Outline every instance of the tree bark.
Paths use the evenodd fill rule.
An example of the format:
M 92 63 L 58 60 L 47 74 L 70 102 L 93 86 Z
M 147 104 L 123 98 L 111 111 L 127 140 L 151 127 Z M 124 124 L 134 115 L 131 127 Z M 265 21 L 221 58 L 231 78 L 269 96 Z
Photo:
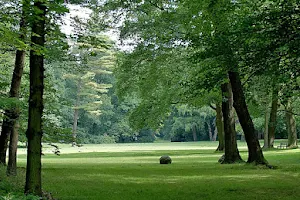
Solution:
M 72 146 L 75 146 L 77 142 L 77 130 L 78 118 L 79 110 L 75 108 L 74 111 L 73 124 L 72 135 L 73 141 Z
M 213 135 L 211 127 L 209 122 L 206 122 L 208 129 L 210 142 L 211 141 L 213 140 Z
M 262 164 L 267 165 L 268 163 L 264 157 L 262 151 L 259 141 L 257 137 L 257 131 L 255 130 L 253 122 L 251 118 L 247 107 L 243 90 L 239 74 L 237 72 L 229 71 L 228 73 L 232 88 L 233 94 L 234 103 L 234 107 L 238 116 L 241 125 L 243 130 L 248 148 L 248 158 L 247 163 Z
M 192 126 L 193 140 L 195 141 L 199 140 L 197 138 L 196 125 L 197 124 L 193 124 Z
M 46 7 L 44 2 L 39 0 L 34 0 L 33 10 L 35 11 L 33 16 L 34 20 L 32 23 L 32 32 L 31 41 L 35 48 L 31 49 L 30 54 L 30 86 L 29 107 L 28 128 L 26 134 L 28 140 L 27 159 L 26 175 L 25 192 L 27 194 L 33 194 L 41 197 L 42 192 L 41 187 L 41 152 L 42 148 L 41 143 L 43 133 L 42 130 L 43 99 L 44 81 L 44 55 L 39 51 L 43 51 L 42 49 L 36 50 L 37 45 L 40 48 L 44 47 L 45 43 L 45 29 Z
M 270 114 L 268 129 L 268 148 L 274 148 L 275 133 L 276 129 L 277 121 L 277 112 L 279 104 L 278 99 L 278 92 L 279 92 L 277 88 L 275 88 L 273 89 L 272 98 L 272 102 Z
M 269 112 L 268 109 L 269 111 L 268 107 L 265 112 L 265 124 L 264 139 L 264 144 L 263 148 L 265 149 L 269 148 L 269 144 L 268 131 L 269 116 Z
M 297 138 L 296 123 L 295 118 L 294 116 L 292 107 L 290 101 L 287 102 L 287 103 L 285 115 L 286 119 L 286 124 L 288 135 L 288 148 L 296 148 L 298 147 L 297 142 Z
M 16 121 L 19 117 L 19 108 L 16 107 L 5 111 L 5 118 L 2 125 L 2 130 L 0 138 L 0 164 L 6 164 L 6 156 L 8 144 L 8 141 L 11 133 L 14 133 L 13 128 L 15 127 L 15 123 Z M 11 85 L 9 94 L 11 98 L 18 98 L 19 96 L 20 87 L 21 83 L 21 80 L 23 73 L 25 57 L 25 51 L 23 50 L 17 50 L 16 52 L 14 69 L 12 77 Z M 25 32 L 26 26 L 24 18 L 24 9 L 23 7 L 22 16 L 20 22 L 20 40 L 23 41 L 25 40 L 26 30 Z
M 77 95 L 75 104 L 73 120 L 72 138 L 73 139 L 72 146 L 75 146 L 77 143 L 77 127 L 78 123 L 79 109 L 77 108 L 79 105 L 80 98 L 79 95 L 81 88 L 81 82 L 79 79 L 77 91 Z
M 17 152 L 18 136 L 18 132 L 19 124 L 17 121 L 14 125 L 12 132 L 10 136 L 9 151 L 9 156 L 7 170 L 7 175 L 10 176 L 16 176 L 17 174 Z
M 222 160 L 222 164 L 241 162 L 242 160 L 239 153 L 237 146 L 236 138 L 235 123 L 233 107 L 233 99 L 231 87 L 229 83 L 226 83 L 221 86 L 222 90 L 222 99 L 223 97 L 222 104 L 222 109 L 224 122 L 225 142 L 225 157 L 223 161 Z
M 222 112 L 222 105 L 220 104 L 216 104 L 216 126 L 218 138 L 219 144 L 217 149 L 215 150 L 218 151 L 224 151 L 224 146 L 225 148 L 224 141 L 224 128 L 222 116 L 223 115 Z

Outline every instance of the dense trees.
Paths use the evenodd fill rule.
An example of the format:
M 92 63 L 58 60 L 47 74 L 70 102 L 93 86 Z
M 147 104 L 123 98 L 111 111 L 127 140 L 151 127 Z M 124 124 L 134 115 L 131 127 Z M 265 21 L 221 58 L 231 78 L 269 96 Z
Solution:
M 233 163 L 241 161 L 236 140 L 236 132 L 244 135 L 248 148 L 248 163 L 268 164 L 264 157 L 258 138 L 260 132 L 265 132 L 264 148 L 273 148 L 275 138 L 284 129 L 290 148 L 297 148 L 297 113 L 299 113 L 299 48 L 300 34 L 298 25 L 300 19 L 298 2 L 293 0 L 257 1 L 199 0 L 167 1 L 163 0 L 147 1 L 111 0 L 90 4 L 91 17 L 82 21 L 76 16 L 73 20 L 75 33 L 66 38 L 59 30 L 61 16 L 66 10 L 63 4 L 70 1 L 23 1 L 17 2 L 1 1 L 0 24 L 1 63 L 0 84 L 0 107 L 2 123 L 0 146 L 0 163 L 5 164 L 8 141 L 10 139 L 9 161 L 8 174 L 16 174 L 16 150 L 19 125 L 22 139 L 25 129 L 28 142 L 28 155 L 26 185 L 25 192 L 41 195 L 41 141 L 97 143 L 130 142 L 152 142 L 158 137 L 174 141 L 219 140 L 218 151 L 225 150 L 224 163 Z M 99 31 L 110 26 L 116 27 L 126 48 L 118 52 L 113 43 Z M 20 84 L 23 70 L 31 72 L 29 78 L 25 72 L 23 88 Z M 7 14 L 17 10 L 22 12 L 10 19 Z M 26 63 L 26 50 L 30 50 L 28 70 Z M 9 69 L 13 74 L 11 82 L 9 78 Z M 235 129 L 237 124 L 241 126 L 240 130 Z M 71 3 L 81 3 L 81 1 L 71 1 Z
M 276 86 L 284 83 L 291 78 L 285 78 L 291 73 L 295 76 L 298 72 L 287 68 L 286 61 L 294 59 L 295 54 L 285 54 L 291 52 L 298 40 L 294 25 L 298 18 L 294 16 L 297 11 L 295 2 L 276 1 L 272 3 L 243 1 L 239 2 L 225 1 L 204 1 L 200 2 L 191 0 L 176 2 L 167 2 L 163 1 L 147 2 L 116 1 L 112 0 L 106 2 L 102 10 L 108 13 L 112 11 L 114 17 L 119 15 L 124 22 L 120 29 L 122 40 L 131 39 L 134 43 L 132 51 L 127 53 L 124 60 L 117 69 L 117 80 L 121 81 L 120 90 L 125 91 L 129 94 L 133 92 L 142 99 L 135 114 L 146 115 L 138 122 L 156 126 L 173 103 L 192 103 L 186 97 L 191 96 L 195 99 L 200 99 L 202 91 L 220 87 L 227 73 L 232 86 L 234 106 L 245 135 L 249 151 L 248 163 L 267 164 L 263 156 L 254 125 L 247 107 L 242 80 L 249 81 L 254 77 L 261 75 L 269 76 Z M 284 28 L 285 25 L 292 34 L 293 41 L 284 42 L 288 34 Z M 273 129 L 269 127 L 269 138 L 273 138 Z M 271 116 L 269 126 L 275 124 L 275 120 Z M 178 67 L 178 63 L 185 66 L 185 70 Z M 278 81 L 274 80 L 275 75 L 281 77 Z M 280 16 L 285 19 L 280 21 Z M 174 60 L 168 60 L 169 56 Z M 164 105 L 163 109 L 158 105 Z

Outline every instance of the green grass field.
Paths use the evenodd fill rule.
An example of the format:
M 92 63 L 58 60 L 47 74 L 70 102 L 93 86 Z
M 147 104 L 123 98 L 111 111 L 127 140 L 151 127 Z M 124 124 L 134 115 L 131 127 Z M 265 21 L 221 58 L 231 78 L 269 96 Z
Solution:
M 281 200 L 300 199 L 299 179 L 300 175 L 300 150 L 272 150 L 264 152 L 266 159 L 273 165 L 278 166 L 274 169 L 243 164 L 222 165 L 217 162 L 221 154 L 213 152 L 217 146 L 217 142 L 193 142 L 191 143 L 164 143 L 142 144 L 123 144 L 89 145 L 73 148 L 68 145 L 61 145 L 61 155 L 57 156 L 51 153 L 52 148 L 45 146 L 45 154 L 42 158 L 43 166 L 43 189 L 52 193 L 54 197 L 60 200 L 175 200 L 221 199 L 226 200 L 240 199 L 244 200 L 251 199 L 265 200 L 276 199 Z M 159 165 L 159 159 L 161 155 L 170 155 L 173 161 L 171 165 Z M 246 143 L 238 142 L 239 147 L 242 158 L 247 159 Z M 26 158 L 20 149 L 19 165 L 25 167 Z

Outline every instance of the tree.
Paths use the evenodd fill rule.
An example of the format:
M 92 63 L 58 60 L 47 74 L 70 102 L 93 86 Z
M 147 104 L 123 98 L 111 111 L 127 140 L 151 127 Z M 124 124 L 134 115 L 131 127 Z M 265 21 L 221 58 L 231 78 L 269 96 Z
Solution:
M 11 130 L 7 130 L 7 133 L 3 132 L 4 129 L 2 127 L 2 131 L 1 135 L 4 134 L 9 135 L 10 132 L 9 152 L 9 156 L 7 170 L 7 174 L 10 175 L 16 175 L 17 173 L 17 155 L 18 133 L 19 123 L 17 122 L 19 117 L 20 108 L 18 107 L 17 107 L 13 110 L 7 111 L 13 115 L 7 117 L 9 118 L 8 119 L 12 120 L 11 116 L 14 116 L 14 120 L 11 125 Z M 25 51 L 24 49 L 22 50 L 16 50 L 15 66 L 12 78 L 12 82 L 11 87 L 10 96 L 18 98 L 19 97 L 19 93 L 22 75 L 23 75 L 23 71 L 25 59 Z M 20 21 L 20 41 L 24 41 L 26 36 L 26 22 L 25 18 L 27 14 L 26 13 L 29 5 L 27 0 L 24 0 L 22 4 L 22 13 Z M 3 122 L 3 127 L 5 127 L 8 125 L 4 125 L 6 121 L 5 119 Z
M 41 156 L 42 126 L 43 102 L 44 78 L 44 52 L 43 48 L 45 44 L 45 39 L 46 11 L 47 7 L 44 2 L 39 0 L 34 0 L 34 9 L 32 25 L 32 37 L 31 35 L 32 48 L 30 51 L 30 86 L 29 109 L 28 128 L 26 133 L 28 140 L 27 162 L 26 171 L 26 176 L 25 193 L 29 194 L 33 194 L 41 196 L 42 192 L 41 187 Z
M 225 83 L 221 86 L 222 90 L 222 94 L 223 98 L 222 105 L 222 111 L 224 119 L 224 123 L 225 143 L 225 156 L 223 162 L 222 160 L 222 164 L 227 163 L 232 163 L 241 162 L 242 160 L 239 154 L 239 152 L 237 146 L 236 138 L 235 123 L 234 113 L 233 106 L 233 98 L 232 91 L 230 83 Z
M 271 109 L 270 114 L 268 126 L 268 148 L 272 148 L 274 147 L 275 133 L 277 121 L 277 112 L 279 105 L 279 96 L 278 98 L 279 89 L 275 88 L 273 88 L 272 95 Z
M 6 164 L 6 154 L 8 145 L 8 141 L 10 137 L 10 135 L 14 142 L 16 142 L 17 135 L 11 135 L 11 134 L 18 134 L 17 130 L 13 130 L 18 127 L 15 124 L 19 117 L 19 108 L 17 105 L 15 108 L 7 109 L 4 114 L 5 117 L 3 121 L 2 126 L 0 138 L 0 164 Z M 22 75 L 24 66 L 25 58 L 25 49 L 20 47 L 16 52 L 14 70 L 12 76 L 11 85 L 9 95 L 10 98 L 18 99 Z M 24 0 L 22 3 L 22 11 L 19 27 L 19 42 L 25 42 L 26 32 L 26 25 L 25 18 L 27 14 L 26 13 L 28 9 L 28 1 Z M 15 153 L 16 155 L 16 149 L 10 149 L 10 164 L 8 168 L 8 174 L 12 175 L 16 174 L 16 168 L 11 166 L 16 162 Z M 16 143 L 11 145 L 12 148 L 16 146 Z

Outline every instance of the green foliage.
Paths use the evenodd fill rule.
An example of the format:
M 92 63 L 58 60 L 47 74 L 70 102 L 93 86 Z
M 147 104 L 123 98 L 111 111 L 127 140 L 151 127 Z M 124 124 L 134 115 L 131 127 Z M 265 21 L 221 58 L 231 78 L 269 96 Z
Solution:
M 29 195 L 24 195 L 23 190 L 24 188 L 25 172 L 24 168 L 18 168 L 18 174 L 16 177 L 12 176 L 7 176 L 6 173 L 6 166 L 0 166 L 0 178 L 1 176 L 0 183 L 0 200 L 39 200 L 40 198 L 35 196 Z

